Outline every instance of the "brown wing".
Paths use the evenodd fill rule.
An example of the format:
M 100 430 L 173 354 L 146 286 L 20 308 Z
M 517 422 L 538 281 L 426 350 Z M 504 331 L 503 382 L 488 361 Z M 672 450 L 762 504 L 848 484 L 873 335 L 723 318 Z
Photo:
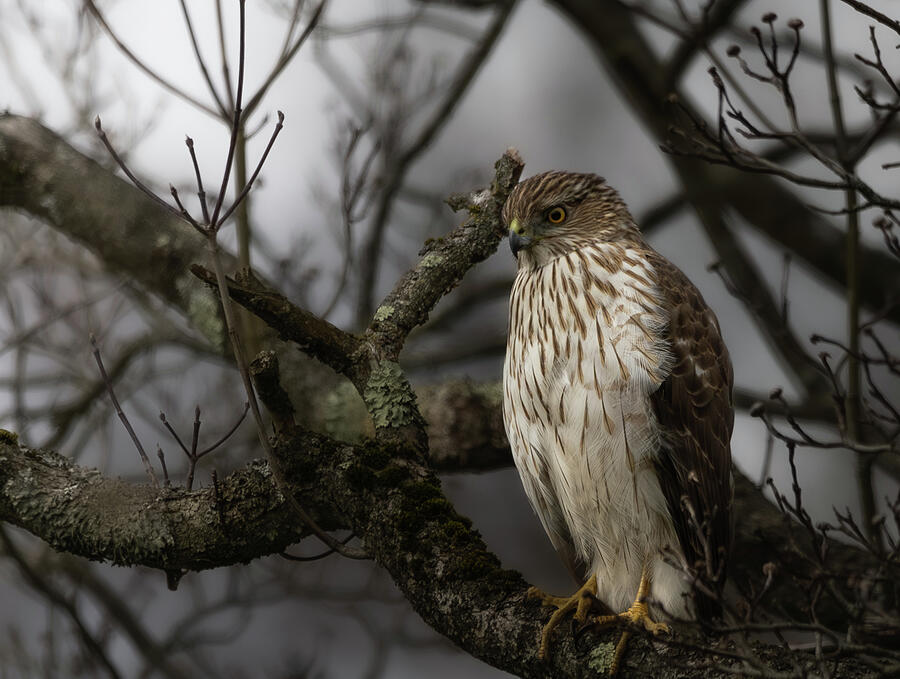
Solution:
M 652 396 L 653 407 L 664 432 L 664 444 L 657 465 L 658 473 L 681 547 L 689 564 L 695 567 L 707 585 L 720 592 L 724 584 L 726 563 L 732 540 L 732 487 L 730 443 L 734 419 L 732 395 L 733 372 L 729 356 L 721 336 L 717 320 L 697 290 L 680 270 L 659 255 L 653 258 L 670 314 L 667 336 L 674 359 L 671 375 Z M 698 593 L 695 598 L 699 615 L 707 619 L 720 613 L 718 604 Z

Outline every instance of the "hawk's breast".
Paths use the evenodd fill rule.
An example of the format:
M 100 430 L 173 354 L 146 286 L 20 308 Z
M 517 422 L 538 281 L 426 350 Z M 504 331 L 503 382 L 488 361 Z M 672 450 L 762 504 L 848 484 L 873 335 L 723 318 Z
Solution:
M 668 510 L 653 465 L 660 447 L 661 433 L 649 399 L 671 370 L 671 355 L 664 335 L 667 319 L 652 267 L 640 250 L 615 243 L 600 243 L 559 256 L 541 267 L 521 267 L 511 294 L 508 343 L 504 372 L 504 419 L 514 458 L 530 500 L 558 551 L 573 550 L 579 561 L 612 589 L 601 593 L 610 605 L 629 604 L 635 593 L 646 556 L 669 544 L 677 547 Z

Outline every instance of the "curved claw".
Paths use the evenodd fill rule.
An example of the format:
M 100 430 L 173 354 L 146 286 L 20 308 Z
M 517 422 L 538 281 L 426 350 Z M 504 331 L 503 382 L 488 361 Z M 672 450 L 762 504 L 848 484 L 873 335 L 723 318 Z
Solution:
M 625 611 L 618 614 L 601 616 L 593 620 L 593 624 L 600 626 L 625 623 L 626 627 L 623 631 L 615 648 L 613 659 L 610 665 L 608 676 L 611 678 L 616 676 L 622 659 L 627 648 L 627 643 L 635 626 L 640 627 L 656 636 L 670 633 L 670 629 L 667 624 L 654 621 L 650 616 L 650 612 L 645 600 L 650 588 L 646 572 L 642 577 L 637 596 L 633 604 Z
M 562 620 L 566 614 L 575 609 L 573 617 L 578 623 L 583 623 L 587 620 L 588 614 L 596 597 L 597 589 L 596 576 L 592 576 L 571 597 L 560 597 L 549 595 L 534 587 L 529 588 L 527 595 L 530 598 L 539 598 L 544 606 L 557 608 L 543 627 L 538 655 L 539 659 L 544 660 L 548 657 L 550 635 Z
M 666 634 L 670 633 L 670 629 L 667 624 L 654 621 L 650 616 L 649 609 L 645 602 L 641 601 L 636 601 L 630 608 L 620 614 L 601 616 L 594 619 L 593 624 L 600 626 L 606 626 L 615 623 L 626 623 L 630 625 L 640 626 L 647 631 L 655 635 Z

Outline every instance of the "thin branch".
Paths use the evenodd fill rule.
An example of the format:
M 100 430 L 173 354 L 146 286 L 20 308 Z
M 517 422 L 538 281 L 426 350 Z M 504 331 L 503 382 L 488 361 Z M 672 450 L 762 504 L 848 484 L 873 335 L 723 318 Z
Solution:
M 175 440 L 188 458 L 191 458 L 191 452 L 181 439 L 177 432 L 167 420 L 165 413 L 161 412 L 159 414 L 159 418 L 166 429 Z
M 174 207 L 162 199 L 152 190 L 140 181 L 127 165 L 122 157 L 115 150 L 102 127 L 100 116 L 97 116 L 94 122 L 95 128 L 99 138 L 106 148 L 110 155 L 132 183 L 143 193 L 153 201 L 178 217 L 183 218 L 184 216 L 178 208 Z
M 210 217 L 206 197 L 206 193 L 204 189 L 200 169 L 194 146 L 193 140 L 190 136 L 186 136 L 185 141 L 191 159 L 197 185 L 197 194 L 201 209 L 204 224 L 210 225 Z
M 123 411 L 116 396 L 111 382 L 104 367 L 96 339 L 92 333 L 90 340 L 93 348 L 92 352 L 105 385 L 108 393 L 118 416 L 129 435 L 138 452 L 147 474 L 154 487 L 159 488 L 159 481 L 147 455 L 129 420 Z
M 372 307 L 385 231 L 389 222 L 394 200 L 413 161 L 430 146 L 439 131 L 462 100 L 466 91 L 495 45 L 516 3 L 511 0 L 500 5 L 491 23 L 485 31 L 477 47 L 468 55 L 455 74 L 452 82 L 437 107 L 416 136 L 390 165 L 383 180 L 379 205 L 368 237 L 362 247 L 366 254 L 365 265 L 359 278 L 357 309 L 357 324 L 361 326 L 371 321 Z
M 219 117 L 219 113 L 213 108 L 204 103 L 187 92 L 177 87 L 148 66 L 145 62 L 135 55 L 119 38 L 109 25 L 93 0 L 84 0 L 86 6 L 104 31 L 110 38 L 121 52 L 137 67 L 149 77 L 165 89 L 196 107 L 214 117 Z
M 862 14 L 874 19 L 891 30 L 900 35 L 900 22 L 891 18 L 875 9 L 869 5 L 859 0 L 840 0 Z
M 245 6 L 246 0 L 239 0 L 239 60 L 237 84 L 229 145 L 220 188 L 208 227 L 214 232 L 218 230 L 220 223 L 218 219 L 228 187 L 237 140 L 242 124 L 242 102 L 244 78 L 245 50 L 245 31 L 246 27 Z
M 205 228 L 197 222 L 187 210 L 181 201 L 175 186 L 170 184 L 170 193 L 178 208 L 181 217 L 197 231 L 203 235 L 205 232 Z
M 304 30 L 289 49 L 279 59 L 270 72 L 266 79 L 249 100 L 246 107 L 247 116 L 256 109 L 271 86 L 305 43 L 318 24 L 328 0 L 322 0 L 313 12 L 309 22 Z
M 275 141 L 283 126 L 284 114 L 279 110 L 277 114 L 278 119 L 275 128 L 259 161 L 248 181 L 241 191 L 236 197 L 231 205 L 222 215 L 217 222 L 220 224 L 224 223 L 233 212 L 241 203 L 245 199 L 261 170 Z
M 189 11 L 188 10 L 186 0 L 180 0 L 180 5 L 185 23 L 195 56 L 195 59 L 200 69 L 209 91 L 218 108 L 221 117 L 227 120 L 228 116 L 228 110 L 218 93 L 207 68 L 206 62 L 201 53 L 198 42 Z
M 225 34 L 224 21 L 222 9 L 222 0 L 216 0 L 215 4 L 218 40 L 225 90 L 228 103 L 228 110 L 234 110 L 234 97 Z
M 327 321 L 296 305 L 275 289 L 268 286 L 248 271 L 240 274 L 236 280 L 225 278 L 229 297 L 262 319 L 285 340 L 295 342 L 301 350 L 338 372 L 350 376 L 354 374 L 354 356 L 362 347 L 361 341 L 355 336 L 342 330 Z M 216 276 L 211 272 L 197 264 L 191 267 L 192 273 L 208 285 L 216 286 Z
M 163 451 L 159 445 L 157 445 L 157 456 L 159 460 L 163 474 L 164 484 L 164 488 L 171 488 L 171 482 L 166 463 L 165 459 L 165 455 Z
M 216 441 L 206 448 L 196 453 L 197 458 L 201 458 L 214 451 L 227 441 L 237 430 L 244 420 L 250 408 L 249 403 L 245 403 L 244 409 L 231 428 Z

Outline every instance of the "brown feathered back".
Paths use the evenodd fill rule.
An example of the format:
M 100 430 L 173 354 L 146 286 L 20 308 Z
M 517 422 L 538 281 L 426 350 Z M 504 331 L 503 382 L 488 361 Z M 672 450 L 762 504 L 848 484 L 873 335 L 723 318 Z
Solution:
M 733 536 L 732 515 L 733 487 L 731 473 L 730 440 L 734 422 L 732 395 L 733 373 L 729 355 L 722 339 L 717 321 L 698 291 L 682 272 L 658 254 L 651 257 L 663 283 L 663 292 L 671 311 L 667 334 L 674 359 L 671 374 L 652 397 L 654 409 L 665 434 L 664 446 L 658 462 L 660 482 L 671 512 L 680 544 L 689 565 L 696 568 L 704 582 L 720 594 L 726 577 L 726 566 Z M 720 613 L 720 605 L 699 594 L 695 599 L 699 614 L 706 618 Z

